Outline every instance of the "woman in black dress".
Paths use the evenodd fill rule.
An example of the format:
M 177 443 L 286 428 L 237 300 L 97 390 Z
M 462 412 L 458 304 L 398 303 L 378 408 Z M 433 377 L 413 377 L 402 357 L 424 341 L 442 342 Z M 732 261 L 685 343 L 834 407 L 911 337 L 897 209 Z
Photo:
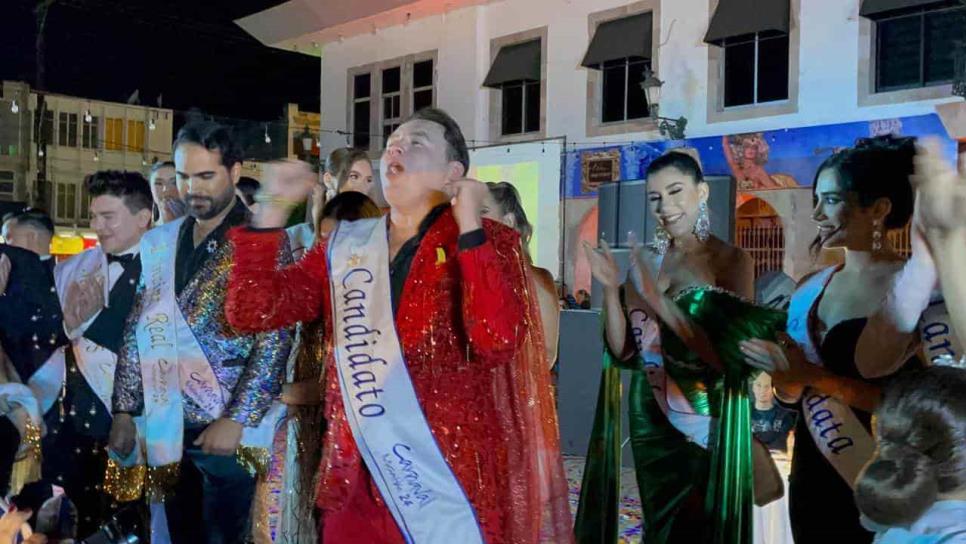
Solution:
M 789 486 L 790 513 L 795 541 L 802 544 L 829 540 L 853 543 L 872 542 L 873 534 L 861 527 L 852 489 L 859 471 L 875 450 L 869 422 L 880 397 L 881 382 L 910 363 L 918 343 L 914 324 L 905 326 L 879 311 L 905 262 L 890 245 L 887 231 L 906 227 L 913 210 L 913 192 L 909 181 L 915 152 L 914 140 L 887 136 L 860 141 L 856 146 L 834 154 L 819 167 L 814 184 L 814 215 L 820 235 L 816 241 L 822 248 L 844 250 L 844 264 L 827 268 L 805 278 L 796 290 L 789 309 L 788 336 L 778 344 L 755 340 L 742 345 L 749 363 L 773 373 L 778 396 L 800 408 Z M 862 334 L 868 328 L 887 335 L 888 341 L 871 342 Z

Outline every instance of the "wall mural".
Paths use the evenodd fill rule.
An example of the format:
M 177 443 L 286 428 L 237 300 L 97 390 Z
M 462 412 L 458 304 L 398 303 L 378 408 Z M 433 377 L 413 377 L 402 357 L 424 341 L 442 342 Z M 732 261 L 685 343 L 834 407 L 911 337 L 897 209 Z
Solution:
M 942 139 L 948 160 L 956 161 L 958 142 L 950 139 L 937 114 L 918 116 L 707 137 L 676 141 L 639 142 L 627 145 L 584 149 L 567 152 L 564 159 L 564 190 L 566 200 L 597 199 L 596 187 L 602 182 L 640 180 L 648 164 L 671 148 L 689 147 L 698 150 L 705 175 L 731 175 L 738 181 L 738 191 L 759 191 L 812 186 L 818 165 L 835 151 L 853 145 L 858 139 L 887 134 L 907 136 L 935 136 Z M 565 260 L 568 269 L 565 274 L 569 289 L 590 289 L 590 279 L 579 244 L 585 240 L 596 246 L 596 232 L 589 232 L 587 206 L 570 206 L 576 213 L 565 213 Z M 608 170 L 608 165 L 619 158 L 619 173 Z

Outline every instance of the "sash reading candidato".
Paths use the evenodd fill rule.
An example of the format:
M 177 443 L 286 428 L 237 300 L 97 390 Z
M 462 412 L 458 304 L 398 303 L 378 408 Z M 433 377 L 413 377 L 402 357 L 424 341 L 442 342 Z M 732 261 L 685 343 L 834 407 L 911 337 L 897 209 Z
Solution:
M 115 354 L 82 336 L 86 330 L 99 314 L 95 315 L 75 331 L 69 331 L 72 337 L 71 344 L 55 351 L 44 364 L 30 379 L 28 383 L 38 400 L 42 413 L 49 411 L 59 396 L 65 379 L 66 360 L 65 349 L 73 349 L 78 368 L 91 388 L 104 405 L 104 409 L 110 412 L 116 358 Z M 99 274 L 104 277 L 103 297 L 106 305 L 110 287 L 107 278 L 108 263 L 105 254 L 98 246 L 87 250 L 57 265 L 54 272 L 56 289 L 62 307 L 66 305 L 67 292 L 71 283 L 80 281 Z
M 220 418 L 231 395 L 219 383 L 204 352 L 178 306 L 174 286 L 177 239 L 183 218 L 148 231 L 141 239 L 143 308 L 138 318 L 136 334 L 144 391 L 144 434 L 148 465 L 154 468 L 180 462 L 183 446 L 183 395 L 187 395 L 213 419 Z M 275 404 L 257 428 L 244 427 L 241 445 L 267 449 L 271 444 L 275 424 L 285 408 Z
M 406 541 L 413 544 L 460 543 L 482 543 L 483 539 L 473 508 L 439 448 L 423 413 L 408 373 L 395 327 L 390 292 L 387 218 L 340 222 L 329 244 L 328 263 L 332 296 L 335 359 L 346 416 L 360 453 Z
M 831 397 L 806 388 L 801 401 L 803 414 L 812 439 L 823 455 L 849 485 L 853 487 L 860 471 L 873 455 L 875 450 L 874 439 L 858 419 L 850 407 Z M 812 338 L 809 328 L 809 317 L 813 307 L 826 287 L 837 267 L 829 267 L 815 274 L 799 287 L 793 295 L 790 302 L 787 326 L 787 334 L 800 345 L 809 363 L 822 367 L 819 351 Z

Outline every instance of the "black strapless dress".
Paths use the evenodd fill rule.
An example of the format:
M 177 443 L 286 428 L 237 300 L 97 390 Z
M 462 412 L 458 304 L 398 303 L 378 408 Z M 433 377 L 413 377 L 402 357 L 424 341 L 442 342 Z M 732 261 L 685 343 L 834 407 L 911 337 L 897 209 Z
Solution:
M 806 418 L 800 416 L 796 426 L 792 465 L 789 481 L 789 506 L 793 536 L 796 544 L 828 544 L 832 542 L 846 542 L 850 544 L 872 543 L 874 535 L 862 527 L 859 520 L 860 515 L 855 503 L 852 489 L 825 458 L 814 442 L 805 422 Z M 862 377 L 855 364 L 854 355 L 857 343 L 867 319 L 859 318 L 842 321 L 829 329 L 819 349 L 826 369 L 838 375 L 884 385 L 890 378 L 868 380 Z M 856 417 L 867 429 L 871 429 L 871 414 L 854 408 Z M 921 366 L 917 358 L 912 358 L 901 368 L 900 373 Z

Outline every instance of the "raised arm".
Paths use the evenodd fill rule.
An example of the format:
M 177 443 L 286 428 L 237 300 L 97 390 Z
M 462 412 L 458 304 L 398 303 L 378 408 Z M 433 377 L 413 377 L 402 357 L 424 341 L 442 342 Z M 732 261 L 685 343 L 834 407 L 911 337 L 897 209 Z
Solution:
M 598 250 L 593 248 L 586 242 L 582 243 L 591 267 L 592 276 L 603 287 L 603 308 L 606 345 L 610 352 L 620 360 L 627 360 L 635 355 L 634 346 L 628 340 L 628 322 L 621 302 L 620 291 L 620 272 L 609 246 L 603 239 Z
M 912 237 L 913 255 L 896 275 L 879 309 L 867 321 L 859 337 L 855 351 L 855 363 L 860 374 L 866 378 L 876 378 L 892 374 L 908 360 L 918 342 L 917 328 L 921 315 L 928 305 L 930 297 L 937 281 L 935 268 L 925 243 L 917 229 L 913 229 Z
M 294 161 L 283 161 L 269 165 L 262 183 L 262 188 L 256 197 L 260 204 L 252 222 L 253 228 L 235 228 L 228 234 L 234 245 L 235 262 L 230 275 L 229 292 L 226 301 L 226 317 L 233 327 L 244 332 L 264 332 L 293 325 L 297 322 L 314 319 L 320 312 L 327 283 L 326 259 L 324 246 L 318 243 L 295 264 L 280 269 L 276 260 L 285 235 L 283 228 L 292 210 L 308 196 L 318 179 L 307 164 Z
M 912 180 L 917 190 L 916 207 L 914 221 L 924 234 L 937 268 L 940 282 L 953 328 L 961 344 L 966 340 L 966 212 L 966 171 L 957 169 L 943 160 L 940 146 L 936 140 L 927 140 L 916 157 L 916 170 Z M 966 159 L 960 155 L 960 164 L 966 164 Z
M 509 361 L 515 354 L 523 337 L 528 307 L 522 295 L 526 289 L 525 262 L 522 257 L 522 248 L 516 231 L 487 221 L 483 229 L 460 236 L 458 259 L 462 282 L 463 307 L 462 312 L 466 334 L 475 356 L 487 365 L 498 365 Z
M 291 326 L 300 321 L 308 321 L 317 317 L 321 311 L 324 292 L 327 287 L 327 267 L 324 244 L 317 244 L 296 263 L 279 269 L 277 258 L 285 233 L 281 230 L 257 230 L 241 227 L 237 227 L 228 233 L 234 247 L 234 263 L 231 270 L 225 310 L 226 316 L 232 327 L 242 332 L 264 332 Z

